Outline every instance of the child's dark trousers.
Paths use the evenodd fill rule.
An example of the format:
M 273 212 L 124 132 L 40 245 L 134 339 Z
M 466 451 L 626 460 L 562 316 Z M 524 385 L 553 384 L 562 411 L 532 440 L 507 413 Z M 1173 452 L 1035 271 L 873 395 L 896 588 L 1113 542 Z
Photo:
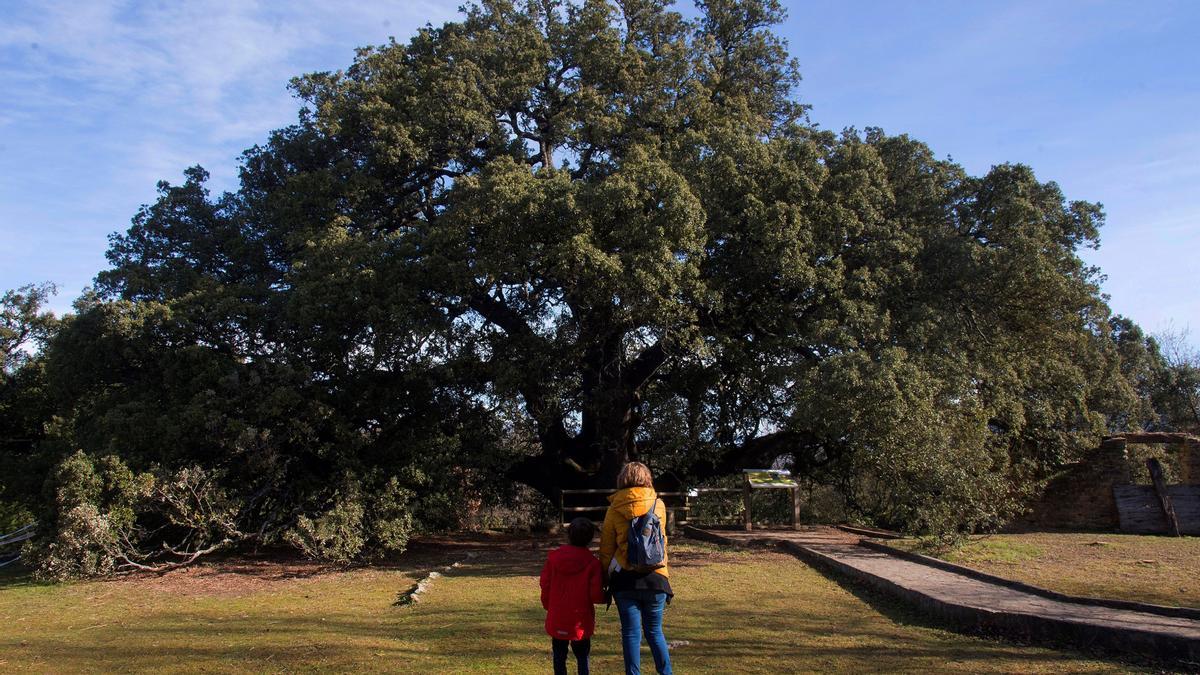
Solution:
M 579 675 L 589 675 L 590 637 L 580 640 L 572 641 L 556 639 L 552 639 L 553 666 L 555 675 L 567 675 L 567 669 L 566 665 L 568 650 L 568 643 L 575 656 Z

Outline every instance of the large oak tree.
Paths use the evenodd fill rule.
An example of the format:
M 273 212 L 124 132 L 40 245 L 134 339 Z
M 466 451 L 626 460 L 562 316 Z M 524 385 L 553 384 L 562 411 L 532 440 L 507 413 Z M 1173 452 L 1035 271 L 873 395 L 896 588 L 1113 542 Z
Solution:
M 1066 201 L 1055 184 L 1039 182 L 1027 166 L 1002 164 L 975 178 L 915 140 L 878 131 L 829 133 L 810 123 L 796 93 L 797 67 L 771 28 L 784 14 L 775 0 L 700 0 L 694 21 L 657 0 L 493 2 L 470 6 L 461 21 L 422 29 L 408 42 L 361 49 L 348 70 L 300 77 L 292 84 L 304 103 L 299 121 L 244 154 L 240 189 L 213 199 L 198 168 L 139 214 L 128 232 L 114 237 L 99 289 L 111 300 L 170 308 L 170 334 L 157 349 L 203 349 L 236 364 L 266 364 L 300 379 L 305 419 L 334 420 L 367 465 L 408 452 L 416 432 L 450 434 L 474 423 L 502 437 L 508 475 L 551 496 L 564 487 L 608 487 L 621 463 L 638 458 L 689 481 L 779 462 L 840 485 L 852 505 L 891 524 L 928 528 L 993 523 L 1010 512 L 1015 487 L 1083 449 L 1130 398 L 1106 334 L 1108 312 L 1076 248 L 1095 245 L 1102 214 L 1097 205 Z M 473 462 L 466 443 L 442 461 L 448 467 Z

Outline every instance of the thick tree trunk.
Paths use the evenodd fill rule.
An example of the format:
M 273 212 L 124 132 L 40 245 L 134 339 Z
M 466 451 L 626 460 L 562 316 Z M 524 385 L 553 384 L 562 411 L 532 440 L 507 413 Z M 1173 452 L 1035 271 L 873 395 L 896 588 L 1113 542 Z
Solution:
M 619 443 L 613 442 L 600 451 L 589 449 L 585 452 L 578 452 L 583 439 L 575 438 L 559 449 L 544 447 L 542 453 L 514 465 L 509 473 L 509 478 L 532 487 L 552 501 L 557 502 L 563 489 L 615 489 L 616 477 L 624 463 L 637 457 L 626 453 Z M 812 438 L 799 432 L 783 431 L 748 440 L 740 445 L 727 447 L 717 461 L 694 464 L 682 472 L 696 480 L 738 474 L 745 468 L 768 468 L 779 457 L 788 453 L 801 454 L 815 443 Z M 585 457 L 596 463 L 585 466 L 577 461 L 576 457 Z
M 624 463 L 638 458 L 636 436 L 641 420 L 639 409 L 643 387 L 668 360 L 668 350 L 661 341 L 651 345 L 631 360 L 626 358 L 625 331 L 612 329 L 611 317 L 578 311 L 573 305 L 572 310 L 592 320 L 580 327 L 580 340 L 586 347 L 583 355 L 580 376 L 582 406 L 579 433 L 572 435 L 567 429 L 564 412 L 549 402 L 553 399 L 535 375 L 518 386 L 528 412 L 535 423 L 542 451 L 513 465 L 508 474 L 511 479 L 529 485 L 553 501 L 558 501 L 563 489 L 614 489 L 616 477 Z M 726 450 L 717 461 L 689 468 L 688 473 L 700 478 L 739 472 L 743 468 L 769 466 L 775 458 L 806 440 L 800 435 L 788 431 L 749 440 L 737 447 L 729 436 L 720 438 Z M 535 351 L 542 340 L 522 317 L 505 304 L 503 294 L 480 292 L 468 299 L 472 309 L 503 330 L 512 339 L 524 344 L 526 349 Z

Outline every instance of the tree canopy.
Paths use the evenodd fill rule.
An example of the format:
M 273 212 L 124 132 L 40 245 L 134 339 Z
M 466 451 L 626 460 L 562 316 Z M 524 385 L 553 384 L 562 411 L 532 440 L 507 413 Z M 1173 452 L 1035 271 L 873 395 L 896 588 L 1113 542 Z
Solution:
M 139 472 L 196 465 L 221 474 L 238 521 L 319 543 L 331 528 L 393 523 L 399 503 L 430 517 L 503 475 L 552 497 L 564 487 L 609 487 L 621 463 L 639 458 L 663 475 L 690 483 L 776 462 L 838 488 L 851 508 L 887 525 L 927 531 L 994 526 L 1012 514 L 1026 485 L 1091 445 L 1105 429 L 1137 417 L 1138 399 L 1114 341 L 1097 274 L 1075 252 L 1098 243 L 1099 205 L 1071 200 L 1024 165 L 1000 164 L 975 177 L 916 140 L 875 129 L 828 132 L 811 123 L 796 93 L 798 68 L 771 27 L 784 17 L 776 0 L 700 0 L 697 19 L 686 19 L 661 0 L 495 1 L 468 6 L 461 20 L 420 30 L 408 41 L 361 49 L 347 70 L 301 76 L 291 83 L 302 104 L 298 122 L 244 153 L 238 190 L 213 196 L 203 168 L 188 169 L 183 185 L 159 184 L 159 198 L 110 241 L 109 267 L 46 353 L 48 383 L 59 406 L 58 447 L 116 456 Z

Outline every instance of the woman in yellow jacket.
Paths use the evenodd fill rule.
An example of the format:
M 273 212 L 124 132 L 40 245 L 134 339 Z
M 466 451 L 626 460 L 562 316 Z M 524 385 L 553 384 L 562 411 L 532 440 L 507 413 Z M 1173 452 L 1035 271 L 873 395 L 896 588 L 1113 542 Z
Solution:
M 626 675 L 640 675 L 640 640 L 643 634 L 649 644 L 658 674 L 668 675 L 672 672 L 668 648 L 662 628 L 662 617 L 665 606 L 673 594 L 669 581 L 666 533 L 663 532 L 664 557 L 662 566 L 649 572 L 635 572 L 628 562 L 628 536 L 631 520 L 647 513 L 653 508 L 661 523 L 666 524 L 666 508 L 653 489 L 651 473 L 646 465 L 631 461 L 622 468 L 617 481 L 618 491 L 608 498 L 610 503 L 602 526 L 600 549 L 600 559 L 609 591 L 617 605 L 620 619 Z

